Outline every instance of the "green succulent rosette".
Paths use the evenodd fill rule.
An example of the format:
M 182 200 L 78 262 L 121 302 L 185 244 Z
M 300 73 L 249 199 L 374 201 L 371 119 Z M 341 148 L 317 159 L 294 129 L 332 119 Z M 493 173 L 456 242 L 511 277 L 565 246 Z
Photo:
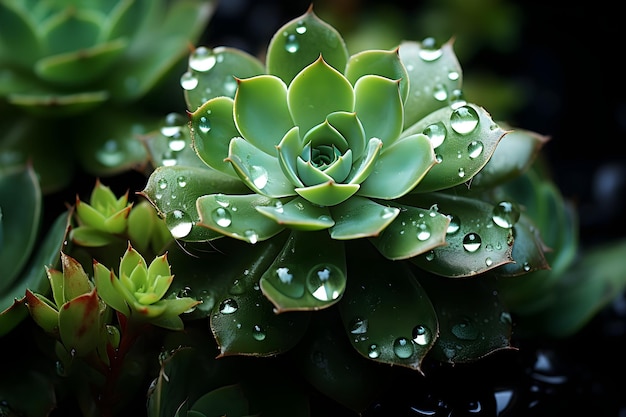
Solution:
M 173 92 L 163 87 L 168 80 L 175 82 L 188 51 L 188 46 L 199 38 L 214 10 L 214 2 L 210 0 L 137 0 L 89 1 L 1 0 L 0 5 L 0 96 L 4 117 L 0 126 L 6 133 L 0 141 L 0 159 L 6 164 L 21 164 L 31 160 L 42 179 L 42 187 L 45 193 L 56 191 L 69 184 L 77 164 L 94 175 L 110 175 L 145 165 L 146 151 L 138 139 L 158 123 L 158 118 L 136 104 L 147 96 L 171 98 Z
M 179 315 L 194 308 L 200 302 L 190 297 L 178 297 L 171 299 L 164 298 L 174 278 L 171 273 L 166 254 L 157 257 L 148 265 L 143 256 L 129 244 L 127 249 L 120 261 L 118 275 L 99 262 L 94 261 L 94 282 L 99 295 L 105 303 L 124 316 L 132 323 L 148 323 L 171 330 L 182 330 L 184 326 L 182 320 Z
M 339 338 L 348 338 L 352 349 L 369 360 L 420 370 L 425 356 L 449 363 L 470 362 L 510 346 L 512 328 L 511 311 L 499 296 L 499 279 L 524 280 L 524 275 L 549 268 L 543 235 L 536 228 L 533 212 L 524 209 L 542 196 L 537 193 L 514 193 L 511 181 L 526 177 L 547 137 L 495 121 L 485 109 L 464 99 L 462 92 L 462 70 L 454 54 L 452 41 L 437 46 L 432 39 L 403 42 L 392 50 L 366 50 L 350 56 L 341 35 L 310 10 L 281 27 L 270 41 L 264 62 L 232 47 L 195 48 L 182 82 L 189 113 L 189 136 L 183 136 L 179 154 L 165 162 L 159 151 L 171 140 L 157 133 L 147 142 L 155 168 L 142 192 L 171 226 L 174 238 L 186 245 L 210 244 L 213 253 L 201 256 L 215 274 L 209 282 L 189 273 L 178 285 L 213 294 L 214 306 L 207 314 L 222 355 L 269 355 L 289 350 L 308 332 L 317 332 L 315 310 L 337 310 L 342 324 Z M 325 392 L 332 393 L 332 377 L 306 367 L 312 381 Z M 314 342 L 317 354 L 343 355 Z M 286 322 L 294 338 L 283 336 Z M 177 126 L 183 130 L 188 122 L 180 121 Z

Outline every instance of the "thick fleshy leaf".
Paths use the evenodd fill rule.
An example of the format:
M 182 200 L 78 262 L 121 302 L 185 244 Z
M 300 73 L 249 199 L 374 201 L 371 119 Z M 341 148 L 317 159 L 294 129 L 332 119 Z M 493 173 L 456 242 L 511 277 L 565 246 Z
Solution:
M 473 104 L 466 104 L 459 106 L 447 106 L 430 114 L 403 132 L 403 136 L 415 133 L 423 133 L 430 138 L 433 147 L 439 163 L 432 168 L 415 189 L 416 192 L 426 192 L 440 190 L 458 185 L 468 181 L 484 167 L 494 152 L 499 142 L 506 132 L 492 120 L 489 114 L 482 108 Z
M 430 207 L 436 205 L 440 213 L 451 217 L 446 238 L 447 245 L 437 247 L 427 253 L 411 258 L 411 261 L 427 271 L 447 277 L 466 277 L 482 273 L 513 261 L 511 257 L 513 242 L 513 236 L 512 229 L 494 224 L 494 205 L 480 200 L 437 193 L 431 193 L 427 195 L 412 194 L 401 200 L 403 204 L 421 207 Z
M 181 78 L 181 85 L 184 90 L 184 95 L 188 109 L 193 112 L 210 99 L 220 96 L 234 98 L 237 88 L 237 79 L 242 79 L 264 74 L 264 67 L 260 60 L 244 51 L 235 48 L 220 46 L 211 50 L 204 47 L 197 47 L 189 58 L 189 69 Z
M 220 352 L 219 357 L 234 355 L 270 356 L 287 351 L 295 346 L 302 338 L 308 326 L 309 316 L 306 312 L 288 312 L 276 315 L 273 304 L 269 301 L 260 289 L 259 280 L 273 260 L 278 249 L 272 239 L 236 254 L 237 263 L 233 258 L 224 263 L 224 267 L 232 270 L 235 264 L 234 272 L 221 277 L 230 283 L 220 295 L 216 297 L 215 303 L 210 319 L 210 326 L 219 346 Z
M 410 368 L 421 372 L 422 361 L 437 339 L 439 332 L 437 318 L 429 297 L 405 263 L 387 261 L 370 246 L 368 242 L 361 242 L 362 246 L 349 248 L 359 252 L 352 253 L 354 261 L 348 265 L 351 274 L 360 278 L 348 280 L 348 286 L 339 310 L 347 334 L 354 348 L 364 357 L 379 362 Z M 365 258 L 371 262 L 361 262 Z
M 337 156 L 333 161 L 329 162 L 328 166 L 318 166 L 317 162 L 310 160 L 306 161 L 301 158 L 297 158 L 297 164 L 298 174 L 303 183 L 308 186 L 315 185 L 329 181 L 333 181 L 340 183 L 345 180 L 352 166 L 352 154 L 349 149 L 345 154 Z M 336 149 L 332 147 L 324 147 L 326 151 L 338 153 Z M 314 152 L 321 152 L 320 148 L 311 150 L 307 145 L 307 150 Z
M 318 18 L 311 6 L 304 15 L 295 18 L 278 29 L 270 41 L 266 57 L 267 72 L 281 78 L 287 85 L 304 68 L 322 56 L 326 62 L 340 72 L 344 72 L 348 58 L 348 50 L 342 37 L 337 30 L 327 23 Z
M 545 252 L 549 250 L 545 245 L 542 240 L 536 225 L 526 215 L 522 214 L 520 218 L 513 227 L 514 241 L 512 251 L 512 258 L 514 262 L 502 265 L 498 270 L 497 274 L 507 277 L 512 277 L 526 274 L 533 271 L 546 270 L 551 269 L 545 257 Z
M 245 416 L 249 414 L 249 408 L 248 401 L 240 385 L 229 385 L 217 388 L 207 393 L 202 396 L 192 404 L 187 415 L 193 416 L 195 412 L 200 416 L 207 416 L 211 415 L 218 416 L 225 416 L 230 415 Z
M 52 306 L 52 302 L 43 296 L 32 292 L 28 289 L 25 290 L 25 299 L 29 313 L 33 320 L 47 333 L 54 336 L 58 336 L 58 310 Z
M 298 310 L 316 310 L 328 307 L 340 301 L 346 286 L 347 274 L 344 247 L 343 243 L 329 238 L 327 231 L 309 232 L 292 231 L 286 243 L 281 252 L 267 269 L 261 278 L 260 283 L 262 292 L 274 304 L 276 313 Z
M 353 88 L 349 82 L 341 73 L 331 66 L 320 56 L 316 61 L 302 70 L 293 80 L 288 89 L 287 98 L 289 108 L 294 124 L 300 127 L 301 132 L 306 132 L 314 126 L 324 122 L 329 114 L 339 111 L 353 112 L 355 103 L 355 96 Z
M 392 80 L 399 80 L 400 95 L 404 104 L 408 96 L 409 88 L 409 79 L 407 70 L 400 60 L 399 52 L 399 48 L 392 50 L 366 50 L 355 54 L 350 57 L 345 71 L 346 78 L 354 85 L 362 77 L 368 75 L 376 75 L 388 78 Z
M 130 313 L 130 309 L 126 301 L 123 293 L 118 292 L 115 282 L 117 278 L 114 273 L 105 266 L 95 261 L 93 265 L 94 277 L 94 282 L 99 296 L 105 303 L 117 311 L 128 317 Z
M 281 141 L 277 146 L 278 158 L 280 166 L 284 174 L 291 182 L 295 186 L 300 187 L 304 186 L 298 175 L 297 162 L 298 158 L 302 151 L 304 144 L 300 135 L 300 131 L 299 127 L 295 126 L 285 134 Z
M 372 403 L 372 399 L 378 397 L 383 389 L 392 381 L 384 368 L 356 353 L 346 336 L 346 331 L 336 309 L 327 309 L 314 313 L 306 337 L 298 346 L 294 356 L 306 379 L 320 392 L 357 413 L 363 413 Z M 357 337 L 357 334 L 350 334 L 351 337 Z
M 358 79 L 354 87 L 355 101 L 355 113 L 363 125 L 366 139 L 374 137 L 379 138 L 387 146 L 391 145 L 399 136 L 402 130 L 404 114 L 402 100 L 399 87 L 399 81 L 375 75 L 366 75 Z
M 387 147 L 383 146 L 382 152 L 377 159 L 372 171 L 362 183 L 358 195 L 389 200 L 397 198 L 409 192 L 424 180 L 430 170 L 434 169 L 436 162 L 431 143 L 424 134 L 415 134 L 398 140 Z
M 277 223 L 291 229 L 310 231 L 326 229 L 334 225 L 335 223 L 328 208 L 312 204 L 299 196 L 286 203 L 278 202 L 273 207 L 269 206 L 260 206 L 256 208 L 262 214 L 272 219 Z
M 378 236 L 396 217 L 399 213 L 399 209 L 380 204 L 369 199 L 357 196 L 354 196 L 346 201 L 338 205 L 331 207 L 332 217 L 336 224 L 329 229 L 330 235 L 333 239 L 344 240 L 354 239 L 366 237 Z
M 223 174 L 217 171 L 192 167 L 176 166 L 160 167 L 154 170 L 150 176 L 144 189 L 140 194 L 146 197 L 156 208 L 175 238 L 187 241 L 205 241 L 214 239 L 223 235 L 212 230 L 196 225 L 201 220 L 196 208 L 196 199 L 202 195 L 220 192 L 227 193 L 244 193 L 250 190 L 239 180 Z
M 90 281 L 81 264 L 75 259 L 61 251 L 61 263 L 63 271 L 63 303 L 67 302 L 79 296 L 89 292 L 94 288 Z
M 83 85 L 103 76 L 117 61 L 128 46 L 128 40 L 120 38 L 104 43 L 94 45 L 87 48 L 83 48 L 56 55 L 45 57 L 37 62 L 34 69 L 38 76 L 47 81 L 73 87 Z M 71 37 L 79 36 L 78 34 Z
M 326 120 L 332 127 L 338 131 L 347 142 L 347 146 L 352 152 L 355 162 L 361 158 L 366 146 L 367 142 L 364 129 L 362 124 L 355 112 L 336 112 L 328 115 Z
M 287 86 L 278 77 L 267 75 L 262 75 L 238 81 L 239 85 L 234 101 L 234 121 L 240 133 L 248 142 L 269 155 L 276 155 L 276 146 L 287 132 L 293 125 L 287 102 Z
M 46 41 L 46 47 L 48 54 L 53 55 L 88 48 L 97 43 L 101 27 L 104 22 L 104 16 L 101 14 L 87 8 L 60 8 L 59 11 L 45 20 L 41 28 L 41 34 Z
M 199 158 L 212 168 L 233 177 L 237 176 L 232 167 L 225 159 L 228 157 L 228 150 L 231 139 L 240 135 L 235 125 L 233 118 L 233 100 L 227 97 L 217 97 L 208 101 L 198 108 L 195 112 L 191 114 L 192 140 L 193 147 Z
M 0 294 L 11 287 L 30 255 L 38 235 L 42 213 L 42 196 L 36 173 L 31 165 L 28 165 L 0 173 L 0 207 L 2 211 L 2 218 L 4 243 L 0 249 Z
M 446 234 L 450 221 L 448 217 L 439 213 L 435 207 L 428 209 L 408 206 L 390 202 L 389 205 L 399 211 L 397 217 L 383 230 L 379 236 L 371 239 L 372 244 L 379 250 L 382 255 L 391 260 L 406 259 L 418 255 L 435 248 L 446 244 Z
M 196 153 L 189 126 L 189 116 L 174 112 L 167 114 L 162 122 L 153 130 L 142 135 L 141 139 L 145 146 L 149 155 L 148 159 L 153 169 L 162 166 L 169 166 L 176 165 L 181 166 L 206 167 L 207 164 Z M 198 126 L 193 126 L 195 132 Z
M 100 320 L 100 302 L 95 287 L 91 292 L 77 297 L 63 305 L 60 309 L 59 314 L 59 331 L 61 340 L 68 351 L 75 351 L 77 355 L 81 356 L 89 353 L 95 349 L 100 341 L 100 333 L 102 330 Z
M 365 149 L 365 153 L 360 160 L 356 161 L 353 165 L 352 170 L 346 181 L 353 184 L 361 184 L 372 172 L 375 168 L 377 159 L 383 147 L 383 144 L 381 140 L 377 138 L 370 138 Z
M 255 208 L 265 206 L 274 207 L 279 200 L 254 194 L 240 195 L 211 194 L 197 198 L 197 207 L 200 219 L 197 225 L 211 229 L 223 235 L 253 243 L 265 240 L 277 234 L 285 228 L 278 223 L 258 212 Z
M 494 281 L 485 276 L 479 277 L 473 277 L 463 280 L 453 280 L 426 274 L 420 277 L 420 282 L 428 294 L 436 311 L 439 324 L 439 337 L 431 351 L 432 357 L 440 361 L 453 364 L 473 362 L 497 351 L 511 348 L 510 341 L 512 329 L 512 319 L 509 313 L 498 297 Z
M 535 160 L 539 152 L 550 139 L 550 137 L 537 134 L 537 133 L 521 129 L 515 129 L 507 133 L 498 144 L 492 156 L 482 170 L 473 177 L 472 182 L 472 188 L 479 188 L 492 187 L 517 177 L 527 170 Z
M 462 82 L 462 69 L 454 53 L 452 39 L 437 49 L 432 43 L 432 38 L 424 42 L 404 41 L 399 45 L 399 55 L 408 73 L 409 87 L 409 93 L 405 105 L 405 111 L 404 128 L 409 127 L 424 117 L 449 103 L 461 88 Z
M 360 186 L 357 184 L 338 184 L 332 181 L 330 181 L 325 183 L 313 186 L 297 188 L 295 190 L 298 194 L 313 204 L 317 204 L 323 206 L 331 206 L 339 204 L 345 201 L 352 196 L 358 191 Z
M 1 2 L 0 5 L 0 27 L 2 27 L 2 32 L 0 32 L 0 53 L 4 56 L 8 56 L 20 65 L 26 67 L 31 67 L 39 55 L 42 45 L 37 33 L 37 29 L 28 12 L 19 7 L 14 3 Z M 20 53 L 7 54 L 7 51 L 20 51 Z
M 247 186 L 254 191 L 259 194 L 274 198 L 278 198 L 295 195 L 294 186 L 284 174 L 279 164 L 278 158 L 274 155 L 267 154 L 249 142 L 241 138 L 233 138 L 230 143 L 227 161 L 231 163 L 236 173 Z

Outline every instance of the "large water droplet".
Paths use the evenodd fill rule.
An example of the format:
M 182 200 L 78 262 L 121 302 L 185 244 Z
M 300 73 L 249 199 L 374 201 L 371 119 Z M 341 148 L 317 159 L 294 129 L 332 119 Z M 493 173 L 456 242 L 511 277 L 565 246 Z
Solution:
M 294 53 L 298 51 L 299 47 L 300 46 L 295 34 L 288 34 L 287 37 L 285 45 L 285 50 L 290 53 Z
M 167 137 L 172 137 L 181 133 L 181 126 L 184 126 L 187 122 L 186 117 L 179 113 L 174 112 L 168 113 L 165 117 L 163 126 L 160 128 L 161 134 Z
M 198 78 L 192 73 L 192 72 L 188 71 L 182 74 L 180 80 L 180 84 L 183 89 L 188 91 L 193 90 L 198 86 L 199 82 Z
M 404 359 L 408 358 L 412 356 L 414 352 L 414 346 L 410 340 L 404 337 L 400 337 L 395 340 L 393 344 L 393 350 L 395 354 L 398 358 Z
M 446 231 L 447 235 L 452 235 L 456 233 L 460 230 L 461 224 L 460 218 L 458 216 L 454 215 L 448 215 L 448 218 L 450 218 L 450 222 Z
M 433 148 L 439 147 L 444 141 L 446 137 L 447 133 L 445 126 L 442 122 L 438 122 L 427 126 L 422 133 L 429 137 Z
M 198 124 L 198 128 L 201 132 L 206 134 L 211 128 L 211 126 L 209 120 L 206 116 L 200 116 Z
M 184 137 L 182 133 L 179 132 L 179 133 L 170 137 L 168 141 L 168 146 L 170 150 L 174 152 L 178 152 L 184 149 L 186 145 L 186 142 Z
M 191 231 L 193 226 L 193 222 L 189 214 L 181 210 L 177 209 L 167 213 L 165 218 L 165 222 L 173 237 L 177 239 L 180 239 L 188 236 Z
M 304 21 L 298 21 L 296 27 L 295 31 L 299 34 L 303 34 L 306 33 L 307 29 L 306 24 Z
M 367 332 L 368 328 L 368 320 L 360 317 L 356 317 L 351 321 L 349 325 L 349 329 L 350 333 L 357 335 L 365 334 Z
M 258 233 L 254 230 L 253 229 L 249 229 L 245 231 L 244 232 L 244 237 L 249 243 L 254 244 L 258 242 L 259 237 Z
M 295 279 L 295 275 L 301 273 L 299 269 L 291 266 L 286 266 L 284 265 L 276 269 L 271 277 L 272 283 L 279 291 L 290 298 L 297 299 L 303 296 L 305 291 L 305 286 L 301 279 Z
M 218 226 L 223 227 L 228 227 L 232 224 L 232 220 L 230 212 L 223 207 L 218 207 L 213 211 L 212 216 L 213 220 Z
M 421 346 L 427 345 L 430 341 L 430 334 L 428 330 L 424 325 L 418 325 L 413 328 L 412 335 L 412 341 Z
M 484 148 L 483 143 L 480 141 L 471 141 L 468 146 L 468 154 L 470 159 L 474 159 L 480 156 L 481 155 Z
M 506 201 L 502 201 L 494 206 L 492 217 L 493 222 L 497 225 L 503 228 L 509 228 L 513 227 L 520 217 L 520 211 L 518 207 L 513 203 Z
M 443 84 L 439 83 L 434 86 L 433 91 L 433 97 L 437 100 L 442 102 L 447 100 L 448 98 L 448 92 L 447 87 Z
M 178 186 L 182 188 L 186 187 L 187 183 L 187 179 L 186 177 L 181 175 L 182 176 L 178 176 L 176 181 L 177 181 Z
M 431 235 L 430 227 L 425 223 L 422 222 L 417 225 L 417 232 L 416 236 L 419 241 L 425 241 L 429 239 Z
M 479 332 L 475 325 L 473 324 L 471 320 L 467 318 L 463 318 L 457 323 L 452 326 L 451 330 L 454 335 L 458 338 L 464 340 L 475 340 L 478 338 Z
M 468 233 L 463 239 L 463 246 L 466 251 L 471 252 L 475 252 L 480 248 L 482 241 L 479 235 L 475 233 Z
M 196 71 L 203 72 L 208 71 L 214 67 L 217 61 L 215 55 L 212 50 L 202 46 L 200 46 L 193 51 L 189 58 L 189 67 Z
M 435 43 L 435 39 L 431 37 L 422 40 L 422 49 L 420 49 L 419 54 L 420 58 L 425 61 L 429 62 L 434 61 L 441 57 L 443 53 L 442 49 L 437 48 Z
M 266 338 L 266 334 L 263 329 L 260 325 L 254 325 L 253 327 L 252 334 L 254 339 L 258 341 L 262 341 Z
M 250 178 L 255 186 L 261 191 L 267 184 L 268 180 L 268 174 L 265 168 L 260 166 L 251 166 L 250 171 Z
M 468 134 L 474 131 L 477 126 L 479 121 L 479 117 L 476 111 L 472 107 L 466 106 L 461 106 L 453 111 L 450 118 L 451 126 L 454 131 L 462 135 Z
M 342 294 L 344 287 L 344 283 L 341 277 L 341 273 L 336 266 L 328 265 L 319 265 L 311 270 L 307 276 L 306 283 L 309 292 L 317 299 L 321 301 L 330 301 L 335 300 Z
M 219 311 L 224 314 L 231 314 L 237 311 L 238 310 L 238 306 L 237 302 L 233 299 L 231 298 L 227 298 L 221 302 L 219 307 Z

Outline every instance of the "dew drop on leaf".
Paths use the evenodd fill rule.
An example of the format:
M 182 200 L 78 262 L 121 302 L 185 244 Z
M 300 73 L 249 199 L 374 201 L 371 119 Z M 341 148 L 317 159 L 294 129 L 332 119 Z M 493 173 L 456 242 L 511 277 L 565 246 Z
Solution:
M 174 238 L 179 239 L 186 237 L 191 231 L 193 226 L 193 222 L 189 214 L 181 210 L 176 209 L 167 213 L 165 217 L 165 222 L 170 232 Z
M 189 67 L 196 71 L 205 72 L 211 70 L 215 65 L 217 61 L 216 57 L 213 52 L 214 51 L 202 46 L 195 49 L 192 53 L 189 58 Z
M 462 106 L 455 109 L 452 113 L 450 119 L 451 126 L 454 131 L 462 135 L 466 135 L 474 131 L 477 126 L 479 121 L 479 117 L 476 111 L 472 108 L 468 106 Z
M 479 235 L 475 233 L 468 233 L 463 239 L 463 246 L 466 251 L 471 252 L 475 252 L 480 248 L 482 241 Z
M 218 226 L 223 227 L 228 227 L 232 224 L 232 220 L 231 216 L 229 212 L 226 208 L 222 207 L 218 207 L 213 211 L 212 216 L 213 220 Z
M 238 306 L 237 302 L 233 299 L 231 298 L 227 298 L 221 302 L 219 307 L 219 311 L 224 314 L 231 314 L 237 311 L 238 310 Z
M 513 203 L 506 201 L 502 201 L 495 205 L 492 214 L 492 219 L 495 224 L 503 228 L 507 229 L 513 227 L 515 223 L 519 220 L 520 215 L 520 211 L 518 207 Z
M 399 358 L 404 359 L 408 358 L 412 356 L 414 352 L 414 347 L 412 343 L 409 339 L 402 337 L 395 339 L 393 346 L 393 350 L 395 355 Z
M 444 141 L 446 137 L 447 133 L 445 126 L 442 122 L 437 122 L 428 126 L 424 129 L 423 134 L 427 136 L 430 140 L 433 148 L 439 147 Z

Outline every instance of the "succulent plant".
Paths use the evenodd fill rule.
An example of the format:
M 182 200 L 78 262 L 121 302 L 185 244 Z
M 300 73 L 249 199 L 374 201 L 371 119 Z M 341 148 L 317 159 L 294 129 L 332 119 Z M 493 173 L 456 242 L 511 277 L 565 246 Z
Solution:
M 146 155 L 136 136 L 153 128 L 156 119 L 140 111 L 129 111 L 128 106 L 150 94 L 163 96 L 162 83 L 174 75 L 186 55 L 188 46 L 199 37 L 213 11 L 213 2 L 205 0 L 170 1 L 166 0 L 106 1 L 56 1 L 2 0 L 0 4 L 0 94 L 3 112 L 8 115 L 2 126 L 7 133 L 0 143 L 0 158 L 7 164 L 21 164 L 30 159 L 42 177 L 44 192 L 59 190 L 71 180 L 75 161 L 87 172 L 103 174 L 115 173 L 142 165 Z M 82 134 L 86 126 L 102 126 L 87 137 Z M 58 138 L 49 138 L 52 131 L 62 132 Z
M 567 266 L 576 247 L 572 215 L 545 172 L 537 168 L 536 158 L 549 137 L 494 121 L 485 109 L 464 99 L 462 92 L 462 69 L 454 54 L 452 40 L 438 46 L 432 38 L 405 42 L 390 50 L 366 50 L 350 55 L 340 34 L 310 10 L 281 27 L 270 40 L 264 63 L 242 51 L 226 47 L 198 47 L 190 54 L 188 71 L 181 78 L 189 113 L 188 133 L 181 118 L 169 117 L 170 128 L 147 141 L 155 168 L 143 190 L 179 242 L 190 245 L 208 244 L 215 252 L 198 256 L 211 266 L 212 277 L 181 276 L 177 286 L 213 295 L 213 309 L 196 312 L 195 317 L 208 317 L 220 356 L 271 356 L 297 350 L 312 361 L 349 361 L 350 349 L 335 349 L 327 343 L 334 338 L 347 339 L 353 352 L 370 362 L 396 365 L 422 372 L 426 359 L 454 364 L 476 361 L 496 351 L 511 348 L 512 316 L 525 305 L 505 283 L 514 281 L 531 294 L 533 285 L 523 285 L 527 277 L 550 269 L 549 259 L 559 258 Z M 320 390 L 357 410 L 367 399 L 368 391 L 359 384 L 337 391 L 338 369 L 303 365 L 310 381 Z M 161 152 L 172 140 L 174 130 L 179 149 L 165 160 Z M 341 326 L 321 326 L 329 320 L 338 320 Z M 560 222 L 548 224 L 555 212 Z

